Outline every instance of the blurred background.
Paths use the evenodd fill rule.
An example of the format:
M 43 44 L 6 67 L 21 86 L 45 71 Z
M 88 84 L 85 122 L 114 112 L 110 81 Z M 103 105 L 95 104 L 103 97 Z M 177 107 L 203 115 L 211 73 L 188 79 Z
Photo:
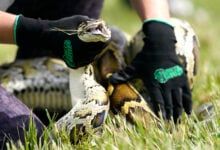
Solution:
M 219 13 L 220 1 L 214 0 L 211 2 L 207 0 L 169 0 L 172 16 L 188 20 L 192 25 L 196 31 L 199 37 L 201 45 L 202 50 L 202 54 L 201 60 L 205 56 L 209 56 L 207 61 L 212 61 L 216 66 L 218 63 L 218 55 L 220 51 L 216 50 L 219 48 L 218 36 L 220 31 L 219 25 L 220 21 L 217 19 Z M 126 32 L 130 34 L 130 35 L 134 35 L 136 31 L 141 28 L 141 22 L 135 12 L 130 5 L 128 0 L 105 0 L 104 7 L 101 17 L 102 19 L 106 20 L 108 24 L 116 25 Z M 0 63 L 10 61 L 13 59 L 16 46 L 0 45 Z M 3 6 L 6 5 L 6 1 L 13 1 L 11 0 L 1 0 L 1 4 L 0 9 L 3 9 Z
M 199 71 L 197 79 L 196 84 L 193 90 L 193 98 L 194 96 L 196 106 L 201 103 L 215 99 L 219 99 L 220 93 L 219 94 L 220 80 L 220 69 L 219 65 L 220 47 L 220 20 L 218 20 L 219 16 L 220 0 L 214 0 L 210 1 L 206 0 L 169 0 L 172 16 L 184 19 L 190 22 L 199 37 L 201 49 L 200 58 Z M 135 12 L 130 5 L 128 0 L 105 0 L 104 8 L 101 17 L 103 19 L 109 24 L 115 25 L 132 36 L 140 29 L 142 24 Z M 16 51 L 16 46 L 12 45 L 8 45 L 0 44 L 0 64 L 7 62 L 13 61 Z

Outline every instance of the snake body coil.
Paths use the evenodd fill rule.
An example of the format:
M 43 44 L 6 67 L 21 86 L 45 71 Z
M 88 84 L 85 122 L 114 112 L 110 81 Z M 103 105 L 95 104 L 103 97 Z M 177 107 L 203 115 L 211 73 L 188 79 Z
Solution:
M 71 92 L 72 94 L 72 99 L 76 98 L 75 97 L 74 93 L 78 93 L 74 91 L 78 91 L 83 95 L 78 95 L 80 99 L 77 102 L 71 110 L 64 116 L 56 122 L 56 127 L 60 129 L 65 128 L 70 136 L 71 140 L 75 142 L 77 141 L 77 137 L 83 136 L 86 133 L 92 129 L 96 129 L 100 127 L 104 122 L 107 116 L 109 109 L 109 99 L 108 94 L 104 87 L 95 81 L 94 74 L 93 66 L 91 64 L 87 66 L 79 69 L 83 71 L 82 72 L 77 70 L 77 71 L 72 70 L 72 75 L 70 70 L 70 84 L 78 85 L 79 87 L 77 88 L 83 88 L 81 89 L 72 89 L 72 88 L 69 90 L 75 90 Z M 80 72 L 81 76 L 79 78 L 75 78 L 75 72 Z M 76 79 L 77 79 L 79 83 L 74 82 L 75 80 Z
M 124 116 L 132 123 L 140 122 L 147 127 L 150 122 L 154 121 L 158 122 L 159 120 L 151 110 L 147 103 L 149 96 L 146 92 L 141 94 L 145 94 L 144 98 L 135 87 L 132 83 L 127 83 L 116 85 L 112 85 L 108 83 L 108 78 L 110 74 L 119 70 L 127 63 L 130 63 L 133 58 L 141 49 L 143 45 L 143 33 L 141 32 L 135 35 L 131 42 L 128 42 L 122 32 L 112 27 L 112 40 L 95 61 L 87 66 L 80 68 L 77 70 L 68 69 L 62 62 L 47 57 L 28 60 L 18 60 L 8 65 L 2 66 L 0 69 L 0 81 L 2 86 L 16 95 L 26 104 L 32 108 L 40 107 L 41 108 L 46 108 L 52 111 L 57 111 L 65 109 L 69 112 L 57 121 L 55 125 L 58 130 L 63 129 L 67 130 L 68 133 L 73 141 L 77 141 L 79 138 L 74 136 L 76 135 L 80 137 L 91 129 L 99 129 L 104 122 L 108 114 L 109 108 L 115 113 L 120 113 Z M 177 19 L 173 19 L 172 22 L 174 26 L 176 38 L 177 38 L 176 51 L 181 63 L 186 70 L 191 87 L 192 87 L 196 76 L 199 57 L 199 45 L 197 37 L 191 26 L 186 22 Z M 105 25 L 101 22 L 101 27 L 106 29 Z M 104 38 L 106 39 L 106 33 L 110 35 L 110 32 L 105 32 Z M 96 21 L 96 27 L 99 25 Z M 93 37 L 90 34 L 89 38 Z

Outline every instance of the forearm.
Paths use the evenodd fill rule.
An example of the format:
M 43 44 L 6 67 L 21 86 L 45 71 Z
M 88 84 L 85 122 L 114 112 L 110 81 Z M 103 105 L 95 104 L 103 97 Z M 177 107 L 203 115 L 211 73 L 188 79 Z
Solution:
M 14 44 L 14 31 L 13 33 L 14 24 L 16 17 L 17 16 L 1 11 L 0 12 L 0 43 L 7 43 Z
M 142 21 L 146 20 L 147 19 L 156 18 L 164 20 L 169 20 L 170 14 L 169 15 L 169 10 L 168 1 L 166 0 L 130 0 L 133 6 L 136 10 L 138 14 Z

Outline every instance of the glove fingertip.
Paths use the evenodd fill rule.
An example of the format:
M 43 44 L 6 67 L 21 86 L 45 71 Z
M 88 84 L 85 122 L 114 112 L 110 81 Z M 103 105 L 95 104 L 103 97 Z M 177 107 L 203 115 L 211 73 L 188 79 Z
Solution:
M 119 73 L 113 73 L 109 78 L 110 83 L 114 84 L 118 84 L 123 83 L 125 82 L 123 78 L 119 75 L 117 74 Z
M 135 78 L 134 71 L 134 69 L 129 66 L 125 67 L 124 69 L 120 70 L 119 71 L 112 74 L 109 79 L 112 84 L 117 84 L 124 83 L 134 78 Z

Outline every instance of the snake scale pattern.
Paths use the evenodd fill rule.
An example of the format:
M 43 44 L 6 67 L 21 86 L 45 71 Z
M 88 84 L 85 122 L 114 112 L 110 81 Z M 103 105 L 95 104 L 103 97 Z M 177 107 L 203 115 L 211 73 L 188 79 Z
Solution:
M 130 62 L 135 55 L 140 51 L 143 44 L 142 39 L 144 34 L 140 31 L 131 39 L 126 38 L 123 32 L 112 26 L 111 29 L 111 35 L 108 27 L 103 21 L 88 22 L 80 27 L 80 31 L 84 31 L 83 28 L 91 25 L 91 33 L 98 30 L 99 36 L 93 37 L 92 33 L 87 40 L 91 39 L 106 40 L 111 36 L 112 40 L 94 62 L 84 67 L 74 70 L 66 67 L 62 60 L 46 57 L 23 60 L 17 60 L 12 63 L 4 65 L 0 67 L 0 84 L 9 91 L 13 93 L 28 106 L 31 108 L 42 108 L 57 112 L 64 110 L 69 111 L 65 115 L 58 120 L 55 124 L 57 130 L 65 129 L 69 135 L 72 141 L 77 141 L 75 135 L 82 136 L 90 130 L 95 130 L 100 128 L 104 123 L 110 109 L 113 113 L 119 113 L 126 117 L 129 122 L 134 123 L 140 122 L 146 126 L 151 122 L 160 122 L 151 110 L 146 101 L 146 97 L 143 97 L 133 84 L 127 83 L 112 86 L 108 81 L 109 74 L 121 69 L 125 64 Z M 172 19 L 171 23 L 173 23 L 177 40 L 176 51 L 182 64 L 186 70 L 191 88 L 193 87 L 198 66 L 200 48 L 198 39 L 193 29 L 188 22 L 183 21 L 179 19 Z M 56 29 L 62 32 L 67 32 L 60 29 Z M 72 31 L 79 31 L 79 28 Z M 79 34 L 85 36 L 81 33 Z

